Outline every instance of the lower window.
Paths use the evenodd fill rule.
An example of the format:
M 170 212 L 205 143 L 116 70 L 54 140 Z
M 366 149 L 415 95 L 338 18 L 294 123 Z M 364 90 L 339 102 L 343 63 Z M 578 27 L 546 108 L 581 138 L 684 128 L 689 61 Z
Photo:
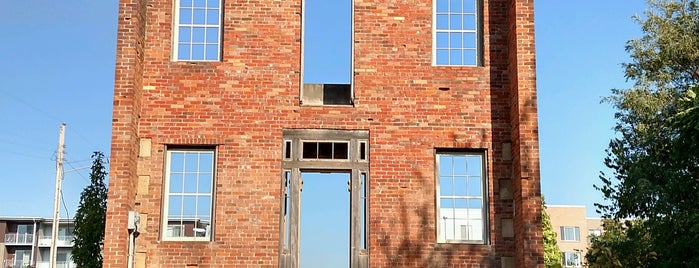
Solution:
M 211 237 L 211 233 L 214 172 L 214 149 L 168 149 L 166 157 L 166 167 L 164 196 L 163 231 L 163 240 L 199 240 L 208 241 Z
M 564 252 L 563 255 L 563 265 L 566 267 L 581 267 L 581 253 L 579 252 Z
M 436 159 L 437 197 L 437 241 L 444 243 L 452 242 L 461 243 L 477 243 L 482 244 L 487 243 L 487 204 L 485 195 L 486 189 L 485 157 L 484 153 L 450 152 L 438 152 Z

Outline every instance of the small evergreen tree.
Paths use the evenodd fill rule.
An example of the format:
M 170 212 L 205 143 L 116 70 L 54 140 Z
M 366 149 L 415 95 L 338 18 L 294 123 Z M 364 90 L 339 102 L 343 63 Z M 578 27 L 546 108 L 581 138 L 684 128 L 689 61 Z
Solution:
M 85 188 L 81 194 L 79 206 L 75 216 L 75 226 L 73 247 L 71 253 L 73 262 L 80 268 L 91 268 L 102 267 L 102 258 L 100 245 L 103 241 L 104 237 L 106 214 L 107 188 L 104 182 L 107 175 L 104 158 L 104 154 L 100 152 L 94 152 L 92 156 L 93 160 L 90 176 L 91 184 Z
M 546 268 L 558 268 L 562 267 L 562 253 L 557 243 L 557 235 L 553 228 L 551 221 L 550 216 L 547 212 L 545 202 L 542 202 L 542 225 L 543 229 L 544 249 L 544 263 Z

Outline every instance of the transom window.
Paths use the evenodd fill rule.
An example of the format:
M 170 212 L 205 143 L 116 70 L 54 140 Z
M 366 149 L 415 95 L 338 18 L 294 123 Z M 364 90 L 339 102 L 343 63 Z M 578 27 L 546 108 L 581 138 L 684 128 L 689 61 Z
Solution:
M 479 28 L 478 9 L 478 0 L 433 0 L 433 64 L 440 66 L 476 66 L 478 63 L 478 44 L 479 40 L 478 35 Z
M 562 226 L 561 229 L 561 241 L 580 241 L 580 231 L 579 227 L 575 226 Z
M 449 152 L 437 154 L 437 204 L 437 218 L 438 242 L 487 243 L 485 232 L 487 230 L 485 189 L 486 181 L 484 153 L 455 153 Z
M 177 61 L 216 61 L 220 60 L 221 12 L 221 0 L 176 0 L 175 37 L 174 55 Z
M 165 185 L 164 224 L 163 240 L 210 240 L 212 213 L 212 200 L 214 173 L 214 149 L 197 149 L 195 150 L 167 150 Z

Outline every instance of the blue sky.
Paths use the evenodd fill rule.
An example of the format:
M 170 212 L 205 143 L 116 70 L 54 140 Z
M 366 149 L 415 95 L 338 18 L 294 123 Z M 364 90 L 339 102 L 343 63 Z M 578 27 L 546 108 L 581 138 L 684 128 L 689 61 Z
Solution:
M 114 71 L 117 1 L 73 1 L 28 0 L 24 1 L 3 1 L 0 5 L 0 32 L 4 33 L 0 46 L 0 125 L 0 216 L 52 216 L 55 172 L 55 157 L 60 123 L 66 121 L 66 171 L 90 166 L 90 154 L 96 150 L 109 152 L 112 95 Z M 536 4 L 536 21 L 542 190 L 549 204 L 587 205 L 589 216 L 596 216 L 592 203 L 600 201 L 601 195 L 592 188 L 603 165 L 604 150 L 613 134 L 613 111 L 608 104 L 601 104 L 599 99 L 610 94 L 610 89 L 627 87 L 620 64 L 628 59 L 623 47 L 627 40 L 640 34 L 639 26 L 629 17 L 644 10 L 645 1 L 612 0 L 568 1 L 538 0 Z M 66 173 L 63 185 L 68 217 L 74 216 L 81 190 L 88 184 L 88 168 Z M 60 216 L 67 216 L 63 208 Z

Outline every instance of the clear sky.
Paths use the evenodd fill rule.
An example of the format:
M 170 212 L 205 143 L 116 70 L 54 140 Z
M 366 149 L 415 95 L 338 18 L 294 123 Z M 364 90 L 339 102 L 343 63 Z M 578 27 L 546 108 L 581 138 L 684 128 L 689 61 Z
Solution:
M 65 179 L 63 183 L 66 208 L 62 208 L 61 217 L 74 217 L 81 190 L 88 184 L 89 169 L 79 169 L 89 166 L 91 152 L 99 150 L 109 154 L 117 13 L 117 1 L 97 1 L 81 0 L 65 1 L 43 0 L 1 1 L 0 6 L 0 32 L 4 33 L 0 45 L 0 155 L 0 216 L 34 216 L 51 217 L 55 179 L 55 161 L 60 123 L 67 122 Z M 598 172 L 603 169 L 604 150 L 613 134 L 613 111 L 608 104 L 601 104 L 599 99 L 610 94 L 610 89 L 627 87 L 620 64 L 628 60 L 624 47 L 626 40 L 641 34 L 638 26 L 630 17 L 643 11 L 646 2 L 639 0 L 593 0 L 587 1 L 537 0 L 536 5 L 537 78 L 538 84 L 542 190 L 549 204 L 587 205 L 589 216 L 596 216 L 592 203 L 601 201 L 601 195 L 591 186 L 598 181 Z

